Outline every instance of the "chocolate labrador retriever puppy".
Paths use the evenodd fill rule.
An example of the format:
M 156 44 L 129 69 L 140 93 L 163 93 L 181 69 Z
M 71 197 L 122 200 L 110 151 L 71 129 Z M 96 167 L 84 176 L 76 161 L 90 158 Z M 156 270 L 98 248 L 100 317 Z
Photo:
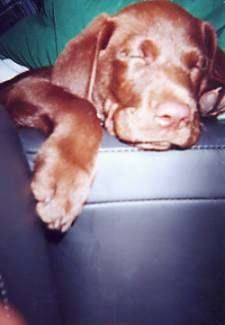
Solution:
M 215 115 L 225 111 L 225 54 L 218 48 L 216 34 L 212 26 L 195 18 L 180 7 L 168 1 L 149 1 L 128 6 L 114 16 L 102 15 L 98 17 L 77 37 L 69 42 L 53 67 L 27 72 L 1 86 L 0 101 L 6 106 L 15 122 L 19 125 L 37 128 L 49 134 L 48 138 L 41 148 L 37 157 L 32 185 L 32 189 L 37 202 L 37 211 L 43 221 L 52 229 L 67 230 L 79 213 L 88 195 L 95 171 L 95 163 L 102 134 L 102 125 L 112 135 L 139 148 L 149 150 L 167 150 L 173 147 L 187 148 L 195 144 L 198 139 L 200 131 L 200 116 Z

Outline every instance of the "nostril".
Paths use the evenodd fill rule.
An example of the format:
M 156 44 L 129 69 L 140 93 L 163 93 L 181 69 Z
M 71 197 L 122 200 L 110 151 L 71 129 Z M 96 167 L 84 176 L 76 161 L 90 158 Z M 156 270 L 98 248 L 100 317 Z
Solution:
M 173 120 L 171 116 L 167 115 L 163 115 L 165 116 L 156 116 L 155 119 L 158 125 L 162 127 L 167 127 L 171 125 L 172 123 L 173 125 Z
M 164 102 L 157 106 L 156 109 L 155 118 L 156 122 L 159 126 L 164 127 L 170 126 L 174 124 L 177 125 L 181 123 L 186 123 L 188 120 L 190 116 L 190 110 L 189 106 L 175 102 Z

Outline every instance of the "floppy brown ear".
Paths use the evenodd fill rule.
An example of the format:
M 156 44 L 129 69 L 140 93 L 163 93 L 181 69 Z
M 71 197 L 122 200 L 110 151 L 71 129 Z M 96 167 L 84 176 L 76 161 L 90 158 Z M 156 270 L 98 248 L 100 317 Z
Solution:
M 213 64 L 213 68 L 212 75 L 213 80 L 214 80 L 220 83 L 225 86 L 225 52 L 221 50 L 218 46 L 217 48 Z
M 53 68 L 52 79 L 54 83 L 67 89 L 71 92 L 84 98 L 90 99 L 91 91 L 95 78 L 99 52 L 106 47 L 115 27 L 113 20 L 110 16 L 103 14 L 96 19 L 79 35 L 68 43 L 63 51 L 57 59 Z
M 199 102 L 200 111 L 203 116 L 215 116 L 220 114 L 225 111 L 225 54 L 218 46 L 216 33 L 214 29 L 210 24 L 203 22 L 202 25 L 202 30 L 204 39 L 205 49 L 205 54 L 208 59 L 208 86 L 206 91 L 202 93 Z

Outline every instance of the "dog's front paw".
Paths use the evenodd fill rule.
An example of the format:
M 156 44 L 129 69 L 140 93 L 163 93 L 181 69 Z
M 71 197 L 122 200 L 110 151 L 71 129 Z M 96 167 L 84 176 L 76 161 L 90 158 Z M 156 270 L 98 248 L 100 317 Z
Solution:
M 51 160 L 47 160 L 40 163 L 34 176 L 31 187 L 35 197 L 38 202 L 36 208 L 38 214 L 42 220 L 42 221 L 46 223 L 48 228 L 63 231 L 61 232 L 66 232 L 81 211 L 82 207 L 88 196 L 93 176 L 86 170 L 81 167 L 65 161 Z

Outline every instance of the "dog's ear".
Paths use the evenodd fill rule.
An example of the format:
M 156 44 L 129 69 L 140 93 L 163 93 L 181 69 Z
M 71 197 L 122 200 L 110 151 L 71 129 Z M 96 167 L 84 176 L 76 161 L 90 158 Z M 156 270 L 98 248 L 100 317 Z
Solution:
M 216 52 L 213 63 L 212 77 L 213 79 L 214 80 L 220 83 L 224 86 L 225 86 L 225 52 L 223 52 L 218 46 Z
M 201 25 L 201 34 L 203 46 L 204 54 L 208 62 L 208 70 L 211 71 L 213 70 L 213 65 L 217 49 L 217 37 L 216 32 L 212 25 L 210 23 L 201 21 L 200 23 Z
M 199 102 L 200 111 L 203 116 L 217 116 L 225 111 L 225 54 L 218 46 L 216 33 L 213 27 L 208 23 L 202 22 L 202 33 L 204 42 L 206 59 L 208 59 L 208 84 L 209 88 L 204 92 L 201 95 Z
M 84 98 L 90 99 L 91 91 L 95 78 L 99 53 L 102 49 L 106 48 L 107 45 L 114 30 L 115 26 L 113 18 L 105 14 L 103 14 L 97 18 L 79 35 L 68 43 L 63 51 L 56 61 L 56 62 L 53 68 L 52 76 L 52 80 L 54 83 L 67 89 L 71 92 Z

